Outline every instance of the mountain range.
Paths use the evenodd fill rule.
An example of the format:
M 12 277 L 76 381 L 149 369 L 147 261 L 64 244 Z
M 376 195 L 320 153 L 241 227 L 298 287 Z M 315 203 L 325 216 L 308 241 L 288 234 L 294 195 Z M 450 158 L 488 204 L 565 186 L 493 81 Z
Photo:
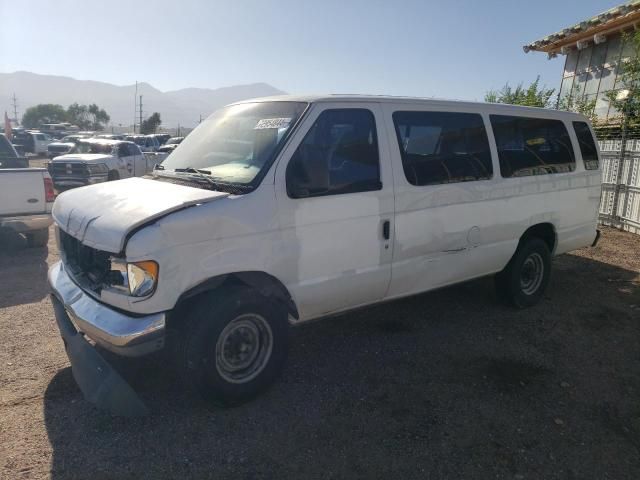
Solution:
M 107 111 L 111 118 L 111 125 L 130 126 L 134 121 L 134 100 L 136 93 L 136 84 L 120 86 L 98 81 L 82 80 L 61 76 L 45 75 L 22 71 L 10 73 L 0 73 L 0 116 L 6 111 L 11 118 L 13 114 L 12 100 L 14 93 L 17 99 L 19 118 L 28 107 L 43 103 L 59 104 L 65 107 L 73 103 L 88 104 L 94 103 Z M 142 94 L 143 113 L 145 117 L 154 112 L 160 112 L 164 126 L 171 127 L 181 126 L 192 127 L 198 123 L 201 116 L 205 118 L 215 110 L 229 103 L 250 98 L 284 94 L 285 92 L 265 83 L 257 83 L 212 89 L 204 88 L 188 88 L 164 92 L 157 89 L 148 83 L 142 82 L 137 85 L 138 96 Z

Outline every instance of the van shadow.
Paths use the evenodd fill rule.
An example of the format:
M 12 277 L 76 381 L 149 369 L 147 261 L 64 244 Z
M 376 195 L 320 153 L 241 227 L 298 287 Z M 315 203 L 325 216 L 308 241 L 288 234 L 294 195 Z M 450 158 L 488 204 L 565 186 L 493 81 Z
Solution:
M 0 229 L 0 289 L 3 293 L 0 297 L 0 308 L 23 304 L 38 302 L 48 294 L 47 275 L 48 265 L 47 267 L 48 247 L 28 248 L 26 239 L 22 236 L 9 229 Z
M 640 371 L 629 369 L 628 352 L 635 352 L 639 336 L 640 292 L 637 273 L 571 254 L 556 258 L 554 274 L 546 297 L 538 306 L 523 311 L 497 305 L 491 279 L 483 279 L 293 328 L 289 361 L 281 380 L 251 403 L 232 409 L 205 408 L 200 401 L 184 392 L 162 359 L 139 360 L 122 372 L 153 412 L 148 417 L 118 418 L 99 412 L 82 399 L 68 367 L 58 372 L 48 386 L 43 403 L 48 436 L 53 449 L 51 478 L 305 478 L 310 477 L 423 478 L 428 471 L 442 478 L 512 477 L 535 465 L 535 477 L 552 478 L 560 468 L 580 478 L 607 472 L 621 479 L 627 472 L 622 470 L 636 464 L 610 461 L 630 449 L 630 438 L 640 438 L 631 418 L 638 413 L 624 392 L 640 390 Z M 551 420 L 564 415 L 574 418 L 571 433 L 574 438 L 598 438 L 598 457 L 581 451 L 578 442 L 566 441 Z M 624 436 L 611 426 L 611 416 L 596 415 L 605 405 L 626 428 Z M 571 392 L 558 386 L 564 378 L 571 381 Z M 615 370 L 628 372 L 624 377 L 611 374 Z

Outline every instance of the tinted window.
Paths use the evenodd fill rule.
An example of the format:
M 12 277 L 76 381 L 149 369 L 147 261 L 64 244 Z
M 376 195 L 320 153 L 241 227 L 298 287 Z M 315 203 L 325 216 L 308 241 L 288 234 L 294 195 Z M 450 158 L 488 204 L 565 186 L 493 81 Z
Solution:
M 131 150 L 130 145 L 126 144 L 120 144 L 118 147 L 118 155 L 122 157 L 127 156 L 133 155 L 132 148 Z
M 367 109 L 337 109 L 323 111 L 305 137 L 290 160 L 287 170 L 287 191 L 292 198 L 361 192 L 381 189 L 376 128 L 373 114 Z
M 482 118 L 479 114 L 444 112 L 394 112 L 393 118 L 401 154 L 404 172 L 407 179 L 412 185 L 428 185 L 490 179 L 493 173 L 492 162 L 486 131 Z
M 578 140 L 579 145 L 585 168 L 588 170 L 597 170 L 599 166 L 598 154 L 595 142 L 592 134 L 587 123 L 583 122 L 573 122 L 573 126 Z
M 569 172 L 575 170 L 575 157 L 566 127 L 561 121 L 557 120 L 495 115 L 490 115 L 498 152 L 502 177 L 515 177 Z

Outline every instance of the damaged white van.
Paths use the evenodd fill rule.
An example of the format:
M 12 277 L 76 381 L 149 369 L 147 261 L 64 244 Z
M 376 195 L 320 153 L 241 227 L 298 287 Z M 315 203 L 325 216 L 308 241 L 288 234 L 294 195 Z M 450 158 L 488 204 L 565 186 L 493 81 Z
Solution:
M 385 97 L 329 96 L 321 97 L 278 97 L 242 102 L 221 109 L 196 128 L 150 176 L 79 188 L 59 195 L 53 209 L 62 260 L 48 271 L 56 317 L 78 382 L 88 399 L 119 414 L 144 411 L 132 391 L 93 348 L 93 343 L 122 356 L 142 356 L 164 348 L 168 332 L 176 332 L 182 347 L 176 358 L 190 384 L 210 402 L 229 405 L 246 401 L 273 382 L 285 363 L 289 325 L 494 274 L 499 296 L 517 307 L 529 307 L 540 301 L 549 280 L 552 256 L 596 243 L 601 182 L 598 149 L 587 118 L 572 113 L 502 105 Z

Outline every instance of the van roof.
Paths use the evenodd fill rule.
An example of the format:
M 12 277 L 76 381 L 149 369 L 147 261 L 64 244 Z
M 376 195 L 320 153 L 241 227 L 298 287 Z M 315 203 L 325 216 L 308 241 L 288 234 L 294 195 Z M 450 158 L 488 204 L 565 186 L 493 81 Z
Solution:
M 488 108 L 498 110 L 505 110 L 504 114 L 511 112 L 517 111 L 522 114 L 529 113 L 540 115 L 542 113 L 551 113 L 555 116 L 567 116 L 584 120 L 587 118 L 580 114 L 568 111 L 505 104 L 481 102 L 476 102 L 431 98 L 376 95 L 342 94 L 328 94 L 326 95 L 283 95 L 249 99 L 233 103 L 238 104 L 256 102 L 281 101 L 316 103 L 329 102 L 346 102 L 398 103 L 419 104 L 447 107 L 447 106 L 460 108 L 469 107 L 475 109 L 479 107 Z

